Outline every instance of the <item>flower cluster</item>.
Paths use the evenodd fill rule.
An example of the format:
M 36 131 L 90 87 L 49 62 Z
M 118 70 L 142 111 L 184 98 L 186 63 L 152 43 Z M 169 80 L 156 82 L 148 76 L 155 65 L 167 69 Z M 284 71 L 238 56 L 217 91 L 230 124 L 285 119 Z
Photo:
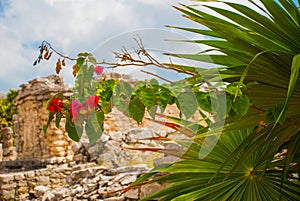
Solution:
M 101 75 L 103 73 L 104 67 L 102 66 L 97 66 L 94 68 L 94 72 L 98 75 Z
M 89 96 L 84 106 L 83 104 L 82 104 L 76 99 L 73 100 L 70 105 L 70 110 L 69 112 L 71 116 L 72 116 L 74 120 L 78 119 L 80 112 L 80 111 L 84 111 L 82 112 L 87 115 L 92 110 L 96 107 L 97 107 L 99 101 L 99 97 L 97 96 Z
M 49 104 L 47 108 L 50 112 L 56 113 L 57 111 L 62 112 L 63 102 L 63 100 L 59 98 L 56 97 L 52 99 Z

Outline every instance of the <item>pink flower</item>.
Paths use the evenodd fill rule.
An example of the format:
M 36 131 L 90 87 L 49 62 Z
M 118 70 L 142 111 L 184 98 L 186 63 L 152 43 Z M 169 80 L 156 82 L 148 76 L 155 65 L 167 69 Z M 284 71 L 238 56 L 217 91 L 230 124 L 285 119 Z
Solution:
M 99 97 L 97 96 L 89 96 L 86 102 L 86 108 L 94 108 L 98 105 L 99 99 Z
M 85 108 L 83 106 L 81 103 L 79 103 L 77 99 L 75 99 L 71 102 L 70 107 L 69 114 L 70 112 L 70 114 L 74 119 L 75 121 L 79 116 L 79 111 Z
M 101 75 L 103 73 L 104 67 L 102 66 L 97 66 L 94 68 L 94 72 L 98 75 Z
M 63 105 L 63 100 L 60 99 L 56 97 L 54 98 L 50 101 L 49 107 L 48 105 L 47 109 L 53 113 L 58 112 L 56 111 L 60 111 L 61 113 Z

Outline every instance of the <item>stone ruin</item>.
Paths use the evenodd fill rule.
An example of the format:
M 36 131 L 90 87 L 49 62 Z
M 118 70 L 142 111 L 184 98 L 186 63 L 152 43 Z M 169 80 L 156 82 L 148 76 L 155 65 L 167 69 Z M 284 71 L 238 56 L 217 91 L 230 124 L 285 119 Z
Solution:
M 163 143 L 148 139 L 155 137 L 167 137 L 171 131 L 159 124 L 153 122 L 146 118 L 143 120 L 143 124 L 139 126 L 132 120 L 127 117 L 122 113 L 115 109 L 109 114 L 105 116 L 104 132 L 101 138 L 95 144 L 89 144 L 87 138 L 83 136 L 80 142 L 76 143 L 70 140 L 64 128 L 64 118 L 57 129 L 54 122 L 51 122 L 46 134 L 43 133 L 42 126 L 45 125 L 48 119 L 48 112 L 45 106 L 47 101 L 54 95 L 61 92 L 66 97 L 72 96 L 72 89 L 65 84 L 62 78 L 56 75 L 51 75 L 47 77 L 34 79 L 27 84 L 22 84 L 18 95 L 15 100 L 18 108 L 18 115 L 14 117 L 14 131 L 16 138 L 16 147 L 12 147 L 12 131 L 9 127 L 3 130 L 4 141 L 0 150 L 0 194 L 9 197 L 20 198 L 24 199 L 33 195 L 37 200 L 42 199 L 41 189 L 54 189 L 54 198 L 43 198 L 43 200 L 57 200 L 54 188 L 72 183 L 80 184 L 81 181 L 79 177 L 72 181 L 72 174 L 77 171 L 81 171 L 86 172 L 81 176 L 88 177 L 97 173 L 99 167 L 105 172 L 114 172 L 113 168 L 121 168 L 124 166 L 130 166 L 138 164 L 146 164 L 141 171 L 134 171 L 133 167 L 129 176 L 133 174 L 135 178 L 142 173 L 149 170 L 148 167 L 153 167 L 153 163 L 156 165 L 163 163 L 165 158 L 168 163 L 178 159 L 160 153 L 144 152 L 127 149 L 129 147 L 134 148 L 157 147 L 164 148 L 169 147 L 180 150 L 180 146 L 171 142 Z M 93 189 L 94 196 L 102 199 L 109 197 L 104 191 L 111 187 L 105 187 L 99 185 Z M 129 82 L 133 82 L 130 76 L 113 73 L 106 75 L 108 78 L 121 79 Z M 178 114 L 178 110 L 171 106 L 165 112 L 173 115 Z M 135 198 L 126 200 L 136 200 L 142 196 L 139 188 L 138 193 L 130 196 Z M 110 190 L 114 190 L 128 186 L 128 183 L 122 185 L 119 180 L 117 187 Z M 109 173 L 110 179 L 115 180 L 118 175 Z M 87 170 L 86 164 L 92 163 L 95 167 Z M 59 195 L 59 200 L 65 196 Z M 78 197 L 79 201 L 84 197 Z M 141 167 L 137 165 L 137 170 Z M 148 188 L 147 192 L 152 192 Z M 119 195 L 122 197 L 125 199 L 124 195 Z M 180 139 L 183 136 L 178 135 Z M 146 196 L 145 192 L 142 197 Z M 71 196 L 69 194 L 64 197 Z M 102 189 L 101 194 L 99 189 Z

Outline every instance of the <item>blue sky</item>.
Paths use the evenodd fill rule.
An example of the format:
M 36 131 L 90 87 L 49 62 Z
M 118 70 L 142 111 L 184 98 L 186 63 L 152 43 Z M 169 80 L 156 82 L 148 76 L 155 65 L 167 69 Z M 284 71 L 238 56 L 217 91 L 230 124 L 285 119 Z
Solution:
M 172 8 L 172 5 L 177 5 L 177 0 L 111 0 L 109 1 L 99 0 L 0 0 L 0 91 L 7 91 L 11 88 L 17 88 L 21 85 L 37 77 L 46 76 L 55 72 L 55 58 L 48 62 L 43 62 L 35 68 L 32 64 L 38 54 L 38 46 L 43 40 L 47 40 L 55 47 L 64 53 L 69 55 L 75 57 L 78 52 L 87 51 L 95 53 L 97 58 L 106 60 L 113 59 L 111 52 L 120 50 L 124 44 L 129 49 L 135 46 L 133 42 L 132 38 L 138 34 L 144 38 L 145 47 L 154 50 L 153 54 L 158 58 L 164 60 L 160 57 L 162 52 L 172 51 L 179 52 L 194 49 L 196 48 L 179 45 L 175 46 L 167 44 L 163 44 L 163 37 L 170 39 L 192 39 L 194 35 L 163 27 L 167 25 L 188 26 L 193 27 L 195 24 L 183 18 L 179 12 Z M 67 82 L 71 85 L 74 81 L 71 71 L 71 63 L 67 63 L 68 67 L 62 70 L 62 74 Z M 180 0 L 181 3 L 188 4 L 196 4 L 189 0 Z M 130 73 L 137 73 L 138 70 L 131 70 Z M 124 70 L 120 72 L 128 72 L 128 69 Z M 240 3 L 241 0 L 234 0 Z

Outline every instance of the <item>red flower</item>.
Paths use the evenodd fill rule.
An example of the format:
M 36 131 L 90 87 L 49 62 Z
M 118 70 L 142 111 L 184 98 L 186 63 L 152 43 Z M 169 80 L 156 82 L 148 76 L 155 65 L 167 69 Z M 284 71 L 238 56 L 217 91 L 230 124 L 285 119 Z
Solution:
M 104 67 L 102 66 L 97 66 L 94 68 L 94 72 L 98 75 L 101 75 L 103 73 Z
M 86 102 L 86 108 L 94 108 L 98 105 L 99 99 L 99 97 L 97 96 L 89 96 Z
M 61 113 L 63 105 L 63 100 L 60 99 L 56 97 L 54 98 L 50 101 L 50 103 L 47 108 L 48 110 L 54 113 L 58 111 L 60 111 Z
M 82 108 L 83 110 L 83 105 L 80 103 L 79 103 L 77 99 L 74 99 L 70 105 L 70 109 L 69 112 L 72 117 L 76 120 L 79 116 L 79 112 Z

